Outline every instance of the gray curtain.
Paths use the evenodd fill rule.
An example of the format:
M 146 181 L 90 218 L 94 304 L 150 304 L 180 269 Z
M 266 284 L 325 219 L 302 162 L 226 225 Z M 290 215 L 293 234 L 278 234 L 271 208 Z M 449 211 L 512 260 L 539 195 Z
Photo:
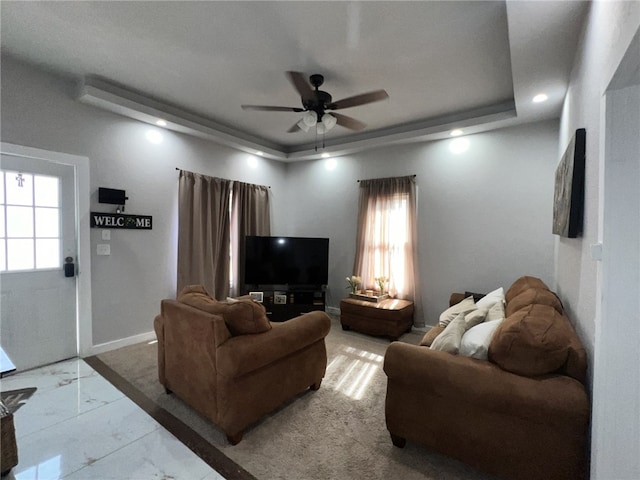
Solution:
M 185 286 L 191 284 L 202 284 L 213 297 L 223 299 L 229 295 L 230 235 L 230 197 L 232 181 L 207 176 L 180 170 L 179 183 L 179 196 L 177 293 Z
M 248 235 L 270 236 L 270 216 L 269 187 L 238 182 L 234 182 L 232 189 L 232 237 L 231 241 L 232 275 L 231 295 L 236 296 L 244 294 L 242 290 L 244 283 L 244 256 L 245 244 L 244 239 Z
M 425 326 L 420 299 L 417 242 L 417 190 L 414 176 L 399 177 L 365 180 L 360 181 L 359 208 L 357 222 L 356 251 L 353 273 L 347 273 L 362 277 L 361 289 L 377 289 L 375 278 L 383 276 L 387 278 L 386 290 L 392 297 L 414 301 L 414 326 Z

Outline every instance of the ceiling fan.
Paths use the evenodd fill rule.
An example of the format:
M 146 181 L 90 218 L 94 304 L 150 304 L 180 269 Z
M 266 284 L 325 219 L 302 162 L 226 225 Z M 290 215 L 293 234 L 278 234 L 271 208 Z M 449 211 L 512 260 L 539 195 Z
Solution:
M 333 128 L 336 124 L 352 130 L 358 131 L 365 128 L 366 124 L 352 117 L 334 112 L 338 110 L 368 104 L 388 98 L 388 94 L 383 90 L 377 90 L 345 98 L 334 102 L 330 94 L 318 89 L 324 82 L 324 77 L 319 74 L 314 74 L 309 77 L 309 83 L 305 78 L 305 74 L 300 72 L 288 71 L 287 75 L 296 90 L 301 95 L 302 107 L 269 106 L 263 105 L 242 105 L 243 110 L 306 112 L 303 118 L 291 127 L 287 132 L 295 132 L 301 130 L 307 131 L 315 125 L 318 133 L 323 133 Z

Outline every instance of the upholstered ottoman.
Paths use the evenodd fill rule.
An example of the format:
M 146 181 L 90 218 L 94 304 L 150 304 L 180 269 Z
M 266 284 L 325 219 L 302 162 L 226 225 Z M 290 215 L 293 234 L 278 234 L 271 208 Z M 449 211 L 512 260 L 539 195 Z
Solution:
M 410 331 L 413 324 L 414 305 L 411 301 L 395 299 L 387 299 L 377 303 L 353 298 L 346 298 L 341 301 L 340 306 L 341 314 L 340 319 L 343 330 L 351 330 L 371 335 L 386 336 L 396 341 L 404 333 Z

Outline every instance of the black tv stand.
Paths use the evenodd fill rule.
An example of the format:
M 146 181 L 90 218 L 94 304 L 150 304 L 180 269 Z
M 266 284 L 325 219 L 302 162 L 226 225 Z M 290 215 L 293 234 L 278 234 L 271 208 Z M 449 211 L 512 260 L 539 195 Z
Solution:
M 267 316 L 270 321 L 278 322 L 285 321 L 305 313 L 313 311 L 325 311 L 325 302 L 326 298 L 324 289 L 320 286 L 316 287 L 312 286 L 308 287 L 288 286 L 285 289 L 275 288 L 259 290 L 252 290 L 247 287 L 247 294 L 251 291 L 261 291 L 263 294 L 263 304 L 266 308 Z

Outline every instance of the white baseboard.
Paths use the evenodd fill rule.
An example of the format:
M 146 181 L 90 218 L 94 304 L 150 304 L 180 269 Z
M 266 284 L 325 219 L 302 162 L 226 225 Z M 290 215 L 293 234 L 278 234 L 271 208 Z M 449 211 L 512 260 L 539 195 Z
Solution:
M 339 315 L 340 315 L 340 309 L 336 307 L 327 306 L 326 308 L 326 312 L 330 314 Z
M 82 357 L 96 355 L 120 348 L 138 343 L 147 342 L 156 340 L 156 336 L 155 331 L 151 331 L 144 333 L 121 339 L 92 346 L 90 350 L 83 353 Z

